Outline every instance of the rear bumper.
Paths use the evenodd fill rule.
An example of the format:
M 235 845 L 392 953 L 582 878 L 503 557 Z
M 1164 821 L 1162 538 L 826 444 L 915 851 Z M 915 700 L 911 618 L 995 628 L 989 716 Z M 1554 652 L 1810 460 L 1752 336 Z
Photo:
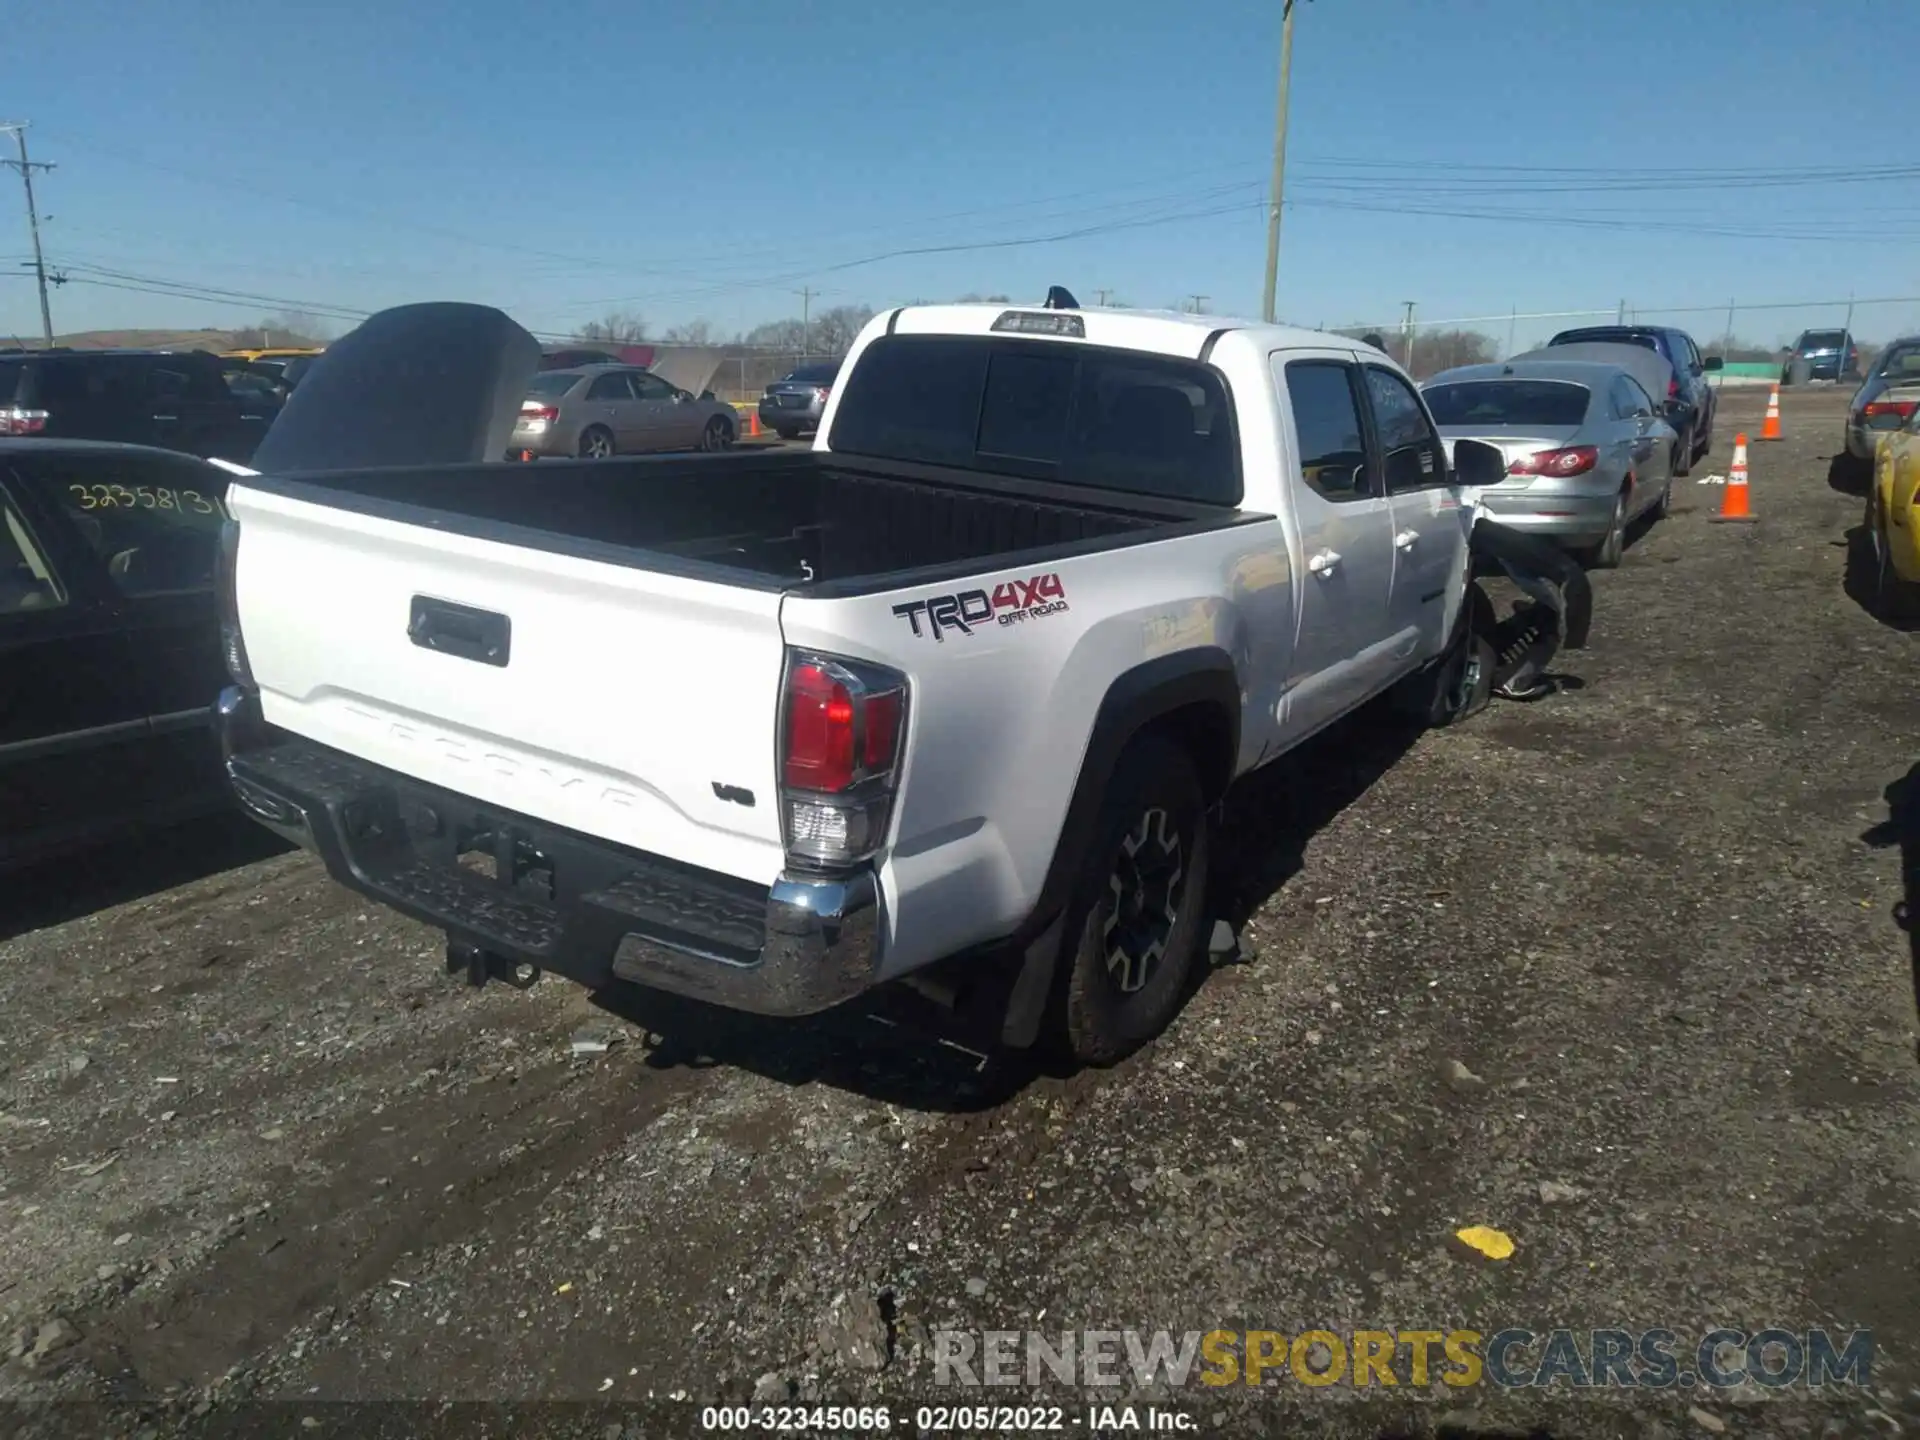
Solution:
M 817 429 L 823 414 L 823 409 L 810 406 L 804 409 L 796 409 L 771 405 L 763 400 L 758 407 L 758 415 L 761 425 L 768 428 L 781 428 Z
M 520 459 L 525 452 L 538 458 L 573 457 L 577 452 L 579 440 L 577 430 L 570 426 L 551 426 L 538 432 L 513 431 L 504 457 L 511 460 Z
M 1595 545 L 1604 539 L 1610 529 L 1615 496 L 1517 492 L 1506 494 L 1491 489 L 1480 494 L 1480 502 L 1493 520 L 1514 530 L 1570 546 Z
M 769 888 L 673 862 L 476 802 L 264 725 L 255 696 L 229 686 L 215 709 L 227 773 L 244 811 L 268 828 L 319 855 L 337 882 L 480 949 L 599 990 L 618 978 L 741 1011 L 784 1017 L 817 1013 L 853 998 L 874 985 L 882 931 L 880 891 L 870 871 L 833 879 L 785 875 Z

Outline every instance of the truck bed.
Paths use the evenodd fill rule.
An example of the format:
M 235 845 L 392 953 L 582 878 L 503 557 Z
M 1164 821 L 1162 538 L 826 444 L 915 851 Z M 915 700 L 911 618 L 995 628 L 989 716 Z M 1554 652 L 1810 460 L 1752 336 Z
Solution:
M 827 453 L 737 451 L 727 455 L 452 466 L 248 478 L 249 486 L 443 530 L 605 560 L 718 578 L 763 589 L 801 589 L 821 595 L 856 593 L 884 576 L 982 568 L 982 562 L 1034 552 L 1078 554 L 1232 524 L 1252 517 L 1216 506 L 892 462 L 846 461 Z

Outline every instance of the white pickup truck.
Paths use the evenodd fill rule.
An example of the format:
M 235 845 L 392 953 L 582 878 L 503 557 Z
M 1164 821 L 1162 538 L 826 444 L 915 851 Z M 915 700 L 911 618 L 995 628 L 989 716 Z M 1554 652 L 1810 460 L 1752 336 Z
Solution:
M 523 984 L 547 970 L 597 988 L 621 980 L 762 1014 L 813 1014 L 904 976 L 951 996 L 992 975 L 1001 1042 L 1057 1044 L 1074 1063 L 1111 1063 L 1168 1024 L 1208 943 L 1209 821 L 1229 785 L 1385 691 L 1441 725 L 1479 708 L 1493 688 L 1529 693 L 1556 646 L 1583 644 L 1591 602 L 1583 574 L 1553 549 L 1477 518 L 1470 487 L 1499 479 L 1499 452 L 1465 441 L 1450 455 L 1412 383 L 1379 351 L 1330 335 L 1208 317 L 1083 309 L 1058 290 L 1044 307 L 926 306 L 880 314 L 854 343 L 812 449 L 517 465 L 498 463 L 538 346 L 499 311 L 450 304 L 385 311 L 327 351 L 228 496 L 225 647 L 233 684 L 218 701 L 230 777 L 248 812 L 321 856 L 338 881 L 447 932 L 450 966 Z M 1472 577 L 1497 564 L 1539 599 L 1500 622 Z

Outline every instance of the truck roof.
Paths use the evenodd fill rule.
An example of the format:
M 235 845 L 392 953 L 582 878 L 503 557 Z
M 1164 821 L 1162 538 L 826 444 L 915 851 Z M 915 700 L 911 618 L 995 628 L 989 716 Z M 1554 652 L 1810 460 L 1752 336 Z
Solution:
M 999 317 L 1011 311 L 1082 316 L 1086 325 L 1085 342 L 1192 358 L 1201 352 L 1209 335 L 1240 331 L 1273 349 L 1327 346 L 1366 348 L 1360 341 L 1313 330 L 1232 317 L 1161 310 L 1084 307 L 1068 311 L 1048 311 L 1039 306 L 965 303 L 909 306 L 880 316 L 891 334 L 988 334 Z

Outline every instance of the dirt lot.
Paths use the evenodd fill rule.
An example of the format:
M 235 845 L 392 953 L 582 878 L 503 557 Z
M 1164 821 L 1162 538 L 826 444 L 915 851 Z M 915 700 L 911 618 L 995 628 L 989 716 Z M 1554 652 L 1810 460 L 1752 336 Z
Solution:
M 611 997 L 617 1015 L 559 982 L 473 992 L 442 976 L 436 936 L 354 899 L 308 859 L 219 826 L 34 876 L 0 894 L 0 1176 L 0 1398 L 134 1401 L 158 1435 L 269 1414 L 285 1433 L 372 1433 L 371 1411 L 337 1430 L 334 1400 L 595 1401 L 521 1423 L 610 1435 L 652 1397 L 652 1434 L 696 1432 L 699 1399 L 980 1399 L 932 1389 L 930 1329 L 1672 1328 L 1687 1344 L 1715 1326 L 1874 1329 L 1873 1383 L 1867 1393 L 1468 1391 L 1194 1388 L 1168 1398 L 1207 1432 L 1419 1433 L 1547 1426 L 1557 1435 L 1920 1433 L 1920 1195 L 1914 973 L 1894 916 L 1903 865 L 1887 789 L 1920 760 L 1920 639 L 1870 618 L 1845 581 L 1861 502 L 1828 482 L 1842 399 L 1831 390 L 1787 393 L 1785 443 L 1753 447 L 1755 527 L 1708 525 L 1719 488 L 1680 481 L 1677 510 L 1597 580 L 1592 648 L 1563 658 L 1564 692 L 1417 739 L 1365 715 L 1234 799 L 1222 849 L 1254 959 L 1214 972 L 1161 1043 L 1113 1072 L 1040 1080 L 859 1017 L 804 1028 L 718 1022 Z M 1725 469 L 1736 423 L 1756 433 L 1764 391 L 1729 391 L 1709 472 Z M 1517 1243 L 1510 1260 L 1481 1260 L 1450 1238 L 1466 1224 L 1496 1225 Z M 407 1424 L 453 1424 L 463 1412 L 414 1411 Z M 620 1042 L 575 1056 L 578 1035 Z

